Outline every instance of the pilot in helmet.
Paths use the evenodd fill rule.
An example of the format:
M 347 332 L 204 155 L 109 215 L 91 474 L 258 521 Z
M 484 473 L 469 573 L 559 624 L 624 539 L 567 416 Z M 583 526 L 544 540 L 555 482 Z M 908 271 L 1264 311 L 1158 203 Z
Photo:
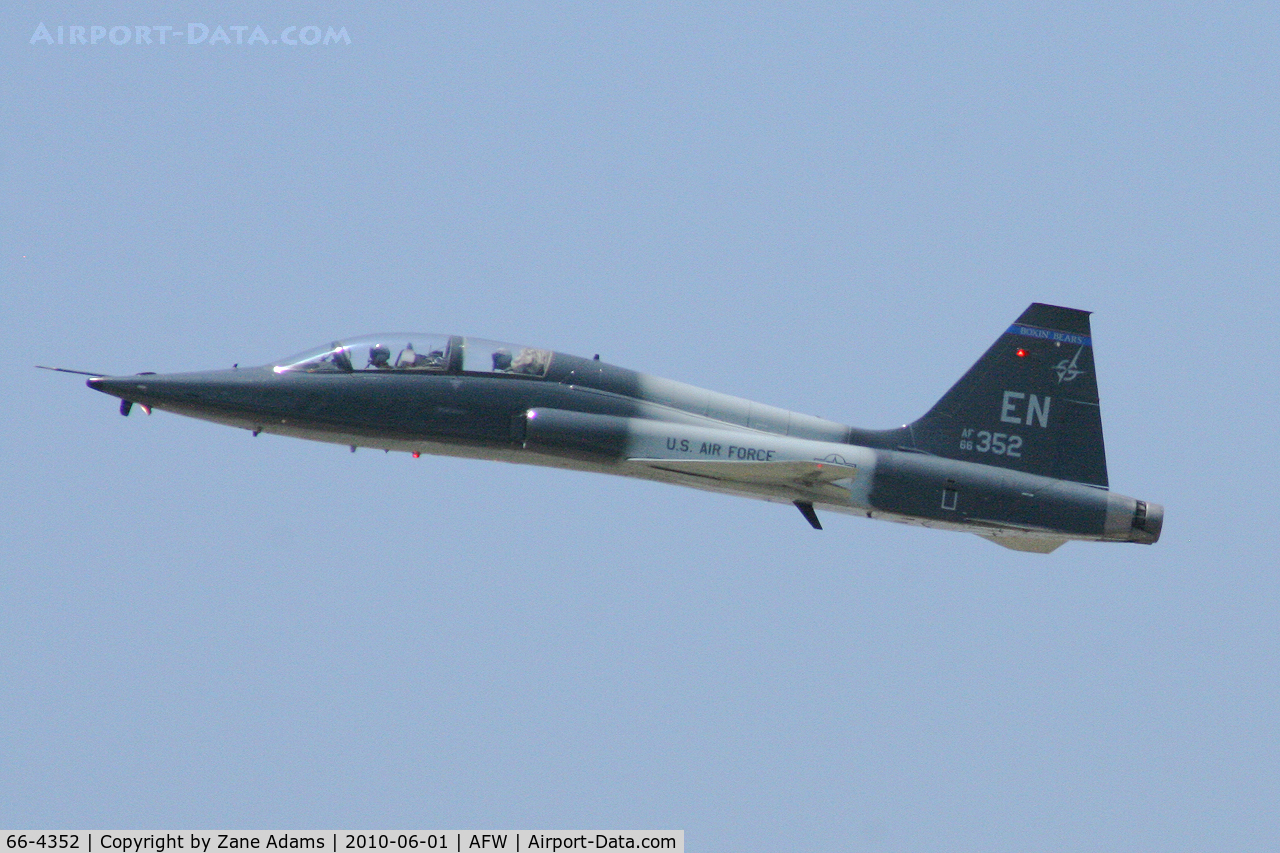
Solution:
M 379 343 L 370 347 L 369 352 L 369 367 L 375 369 L 390 369 L 390 351 L 387 346 Z
M 506 371 L 510 370 L 512 362 L 512 356 L 509 350 L 505 348 L 500 348 L 492 353 L 493 371 Z

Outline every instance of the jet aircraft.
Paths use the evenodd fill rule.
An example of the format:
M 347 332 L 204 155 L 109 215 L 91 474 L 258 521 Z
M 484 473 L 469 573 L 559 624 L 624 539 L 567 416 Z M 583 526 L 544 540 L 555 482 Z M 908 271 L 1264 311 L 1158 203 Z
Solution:
M 244 429 L 358 447 L 507 461 L 629 476 L 794 505 L 813 528 L 821 529 L 818 509 L 974 534 L 1011 549 L 1047 553 L 1069 540 L 1155 543 L 1161 534 L 1164 507 L 1109 491 L 1089 312 L 1034 302 L 922 418 L 894 430 L 860 429 L 564 353 L 455 335 L 394 333 L 341 340 L 265 366 L 179 374 L 89 375 L 88 387 L 121 398 L 120 412 L 158 409 Z

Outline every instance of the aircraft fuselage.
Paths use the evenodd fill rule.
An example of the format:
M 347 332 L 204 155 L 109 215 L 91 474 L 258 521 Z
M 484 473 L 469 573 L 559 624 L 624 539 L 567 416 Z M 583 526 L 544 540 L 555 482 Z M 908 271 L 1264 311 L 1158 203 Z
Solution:
M 1159 537 L 1163 508 L 1114 493 L 1101 485 L 1045 475 L 1057 470 L 1037 461 L 1041 470 L 1018 470 L 1023 459 L 1030 459 L 1050 417 L 1070 411 L 1048 393 L 1003 390 L 989 401 L 996 429 L 961 431 L 954 459 L 928 448 L 922 423 L 893 430 L 864 430 L 566 354 L 513 348 L 477 341 L 485 361 L 465 360 L 469 340 L 453 336 L 425 357 L 411 346 L 392 364 L 383 343 L 334 344 L 330 352 L 293 364 L 194 373 L 90 378 L 88 386 L 131 403 L 253 431 L 389 451 L 472 457 L 629 476 L 796 505 L 816 528 L 818 509 L 975 533 L 1018 550 L 1049 551 L 1069 539 L 1153 542 Z

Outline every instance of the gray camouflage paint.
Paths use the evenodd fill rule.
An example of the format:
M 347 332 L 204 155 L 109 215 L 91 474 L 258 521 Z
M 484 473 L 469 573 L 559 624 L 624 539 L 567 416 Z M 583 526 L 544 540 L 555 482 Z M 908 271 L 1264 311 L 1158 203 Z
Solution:
M 133 403 L 254 431 L 377 449 L 479 458 L 618 474 L 796 505 L 810 518 L 813 508 L 978 534 L 1014 549 L 1047 552 L 1070 539 L 1155 543 L 1162 529 L 1163 507 L 1109 492 L 1088 316 L 1082 311 L 1033 303 L 925 417 L 897 430 L 868 431 L 562 353 L 552 353 L 544 376 L 462 371 L 464 338 L 450 338 L 450 354 L 437 371 L 350 369 L 309 372 L 273 366 L 182 374 L 90 378 L 88 386 Z

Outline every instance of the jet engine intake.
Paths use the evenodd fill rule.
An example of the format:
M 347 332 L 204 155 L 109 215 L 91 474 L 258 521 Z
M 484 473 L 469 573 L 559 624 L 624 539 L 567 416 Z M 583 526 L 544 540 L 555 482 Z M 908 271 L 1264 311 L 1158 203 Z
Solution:
M 625 456 L 629 431 L 629 418 L 560 410 L 549 408 L 533 408 L 524 413 L 523 431 L 518 423 L 513 423 L 513 438 L 520 440 L 526 449 L 575 458 L 602 461 L 615 461 Z

